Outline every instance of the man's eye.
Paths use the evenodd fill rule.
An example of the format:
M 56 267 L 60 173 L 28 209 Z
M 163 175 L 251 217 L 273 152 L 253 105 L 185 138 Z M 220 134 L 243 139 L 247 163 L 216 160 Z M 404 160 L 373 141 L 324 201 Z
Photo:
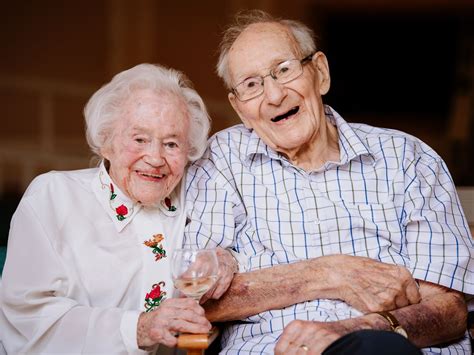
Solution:
M 259 81 L 255 79 L 251 79 L 253 80 L 249 80 L 245 81 L 245 88 L 248 89 L 252 89 L 260 85 Z
M 290 69 L 290 67 L 288 66 L 283 66 L 278 68 L 276 69 L 278 69 L 276 73 L 277 76 L 282 75 L 283 75 L 289 71 Z
M 141 144 L 146 142 L 144 138 L 135 138 L 135 142 Z

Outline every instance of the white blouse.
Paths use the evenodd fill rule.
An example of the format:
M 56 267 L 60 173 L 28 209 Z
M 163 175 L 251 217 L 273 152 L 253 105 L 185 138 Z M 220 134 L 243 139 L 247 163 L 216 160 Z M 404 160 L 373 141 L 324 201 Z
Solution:
M 183 189 L 180 185 L 170 198 L 154 208 L 147 208 L 133 203 L 113 184 L 103 165 L 99 168 L 65 172 L 51 172 L 37 177 L 27 189 L 12 219 L 1 291 L 0 333 L 7 353 L 93 353 L 97 354 L 146 353 L 137 348 L 136 330 L 139 313 L 160 303 L 160 293 L 157 288 L 149 297 L 145 308 L 145 298 L 155 284 L 159 284 L 162 298 L 172 297 L 173 291 L 169 262 L 171 253 L 177 245 L 181 246 L 185 221 Z

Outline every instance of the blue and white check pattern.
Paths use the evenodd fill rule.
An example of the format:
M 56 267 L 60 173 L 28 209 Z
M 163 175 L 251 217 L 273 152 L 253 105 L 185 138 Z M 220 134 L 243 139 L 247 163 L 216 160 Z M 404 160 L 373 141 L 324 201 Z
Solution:
M 340 162 L 328 162 L 320 169 L 308 172 L 292 165 L 287 159 L 270 148 L 252 131 L 239 124 L 218 133 L 210 139 L 210 147 L 203 158 L 190 167 L 187 178 L 187 200 L 191 220 L 186 229 L 186 244 L 201 247 L 219 246 L 233 248 L 248 258 L 247 269 L 253 270 L 331 254 L 345 254 L 368 257 L 384 262 L 405 265 L 416 278 L 432 282 L 470 294 L 474 294 L 474 281 L 473 242 L 452 179 L 444 162 L 430 147 L 414 137 L 398 131 L 345 122 L 334 110 L 326 106 L 326 116 L 339 130 Z M 227 328 L 224 334 L 224 354 L 244 353 L 261 354 L 273 353 L 273 347 L 283 328 L 294 319 L 332 321 L 358 316 L 359 312 L 343 302 L 323 299 L 258 314 Z M 470 353 L 467 336 L 462 342 L 443 349 L 443 353 Z M 439 353 L 439 348 L 426 349 Z

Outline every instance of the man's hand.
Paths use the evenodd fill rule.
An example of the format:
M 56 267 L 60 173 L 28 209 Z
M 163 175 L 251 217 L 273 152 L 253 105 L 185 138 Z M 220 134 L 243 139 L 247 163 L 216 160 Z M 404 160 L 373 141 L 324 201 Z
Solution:
M 151 312 L 141 314 L 138 321 L 137 332 L 137 340 L 138 346 L 142 349 L 148 349 L 158 344 L 162 344 L 171 347 L 176 346 L 177 340 L 175 336 L 178 332 L 199 333 L 207 333 L 211 328 L 211 324 L 205 317 L 203 308 L 197 304 L 195 300 L 188 298 L 176 298 L 165 300 L 157 309 Z
M 364 257 L 357 257 L 346 255 L 332 255 L 324 258 L 332 272 L 327 272 L 330 278 L 329 283 L 333 287 L 334 297 L 328 298 L 337 298 L 343 300 L 355 308 L 364 313 L 370 313 L 380 311 L 397 309 L 411 304 L 415 304 L 419 303 L 421 299 L 417 284 L 407 269 L 401 266 L 383 263 Z
M 304 354 L 313 355 L 320 354 L 332 343 L 344 335 L 352 331 L 345 326 L 343 322 L 316 322 L 296 320 L 290 323 L 284 330 L 275 348 L 275 354 L 283 354 L 287 355 L 296 354 Z
M 201 298 L 200 302 L 201 304 L 205 302 L 210 299 L 218 299 L 226 292 L 230 285 L 233 279 L 234 274 L 238 271 L 238 267 L 237 263 L 235 259 L 232 255 L 230 251 L 219 247 L 215 249 L 219 263 L 218 270 L 218 277 L 216 282 L 210 290 Z

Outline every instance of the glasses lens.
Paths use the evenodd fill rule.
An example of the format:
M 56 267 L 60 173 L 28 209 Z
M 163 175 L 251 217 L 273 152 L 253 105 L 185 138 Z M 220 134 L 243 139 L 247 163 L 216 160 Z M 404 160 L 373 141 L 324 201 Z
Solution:
M 299 60 L 295 59 L 296 60 L 289 60 L 284 62 L 280 64 L 272 71 L 273 75 L 277 82 L 283 84 L 288 82 L 294 79 L 299 76 L 302 72 L 302 68 L 301 64 Z
M 262 79 L 258 77 L 253 77 L 245 80 L 241 83 L 235 87 L 236 93 L 240 100 L 248 100 L 254 97 L 260 95 L 263 90 Z

